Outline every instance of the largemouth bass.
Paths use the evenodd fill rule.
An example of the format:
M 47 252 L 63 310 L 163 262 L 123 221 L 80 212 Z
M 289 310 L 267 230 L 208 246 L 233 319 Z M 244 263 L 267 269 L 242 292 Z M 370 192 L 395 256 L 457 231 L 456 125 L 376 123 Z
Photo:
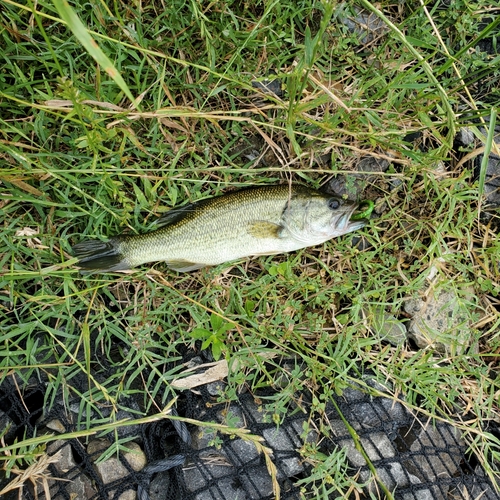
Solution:
M 186 205 L 169 211 L 159 221 L 162 227 L 150 233 L 139 235 L 119 235 L 107 241 L 89 240 L 77 244 L 72 248 L 84 273 L 126 270 L 153 261 L 165 261 L 170 268 L 180 272 L 190 271 L 246 257 L 282 253 L 320 244 L 330 239 L 358 229 L 365 225 L 366 220 L 360 218 L 359 205 L 344 200 L 303 186 L 275 185 L 250 188 Z

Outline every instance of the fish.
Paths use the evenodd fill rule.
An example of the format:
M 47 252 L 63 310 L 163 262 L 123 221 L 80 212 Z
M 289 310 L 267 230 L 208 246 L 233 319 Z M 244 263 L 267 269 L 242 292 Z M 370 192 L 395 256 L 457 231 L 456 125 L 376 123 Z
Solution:
M 135 235 L 127 234 L 115 236 L 106 241 L 96 239 L 86 240 L 74 245 L 72 249 L 82 273 L 110 272 L 127 270 L 153 261 L 164 261 L 172 269 L 179 272 L 187 272 L 244 258 L 292 252 L 306 247 L 319 245 L 331 239 L 362 228 L 367 222 L 365 217 L 367 210 L 360 212 L 363 205 L 348 201 L 338 196 L 324 193 L 305 186 L 284 184 L 252 187 L 199 201 L 170 210 L 158 220 L 158 229 L 148 233 Z

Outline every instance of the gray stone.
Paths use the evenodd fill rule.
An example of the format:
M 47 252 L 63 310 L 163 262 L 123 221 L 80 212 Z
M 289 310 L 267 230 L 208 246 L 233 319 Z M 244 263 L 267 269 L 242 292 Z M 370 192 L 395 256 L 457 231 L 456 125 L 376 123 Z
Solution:
M 282 97 L 283 95 L 282 83 L 281 80 L 275 77 L 273 78 L 270 74 L 271 78 L 262 80 L 252 80 L 251 85 L 255 88 L 260 90 L 266 94 L 273 94 L 277 97 Z
M 428 425 L 425 429 L 420 429 L 417 439 L 410 445 L 410 451 L 415 453 L 421 451 L 423 455 L 413 454 L 408 461 L 407 468 L 413 469 L 413 473 L 421 478 L 422 482 L 431 482 L 441 479 L 453 477 L 460 471 L 460 463 L 462 459 L 462 451 L 466 446 L 458 431 L 450 425 L 442 423 L 438 423 L 435 427 Z
M 120 439 L 125 438 L 138 438 L 141 432 L 140 429 L 140 425 L 134 424 L 117 428 L 117 434 Z M 119 409 L 116 413 L 115 420 L 118 421 L 127 419 L 132 420 L 136 419 L 137 415 L 131 412 L 124 410 Z M 139 410 L 138 404 L 134 402 L 134 409 Z
M 292 477 L 304 471 L 304 467 L 301 460 L 297 457 L 289 457 L 287 458 L 279 458 L 277 461 L 280 467 L 277 474 L 278 480 L 282 480 L 285 477 Z M 279 470 L 282 469 L 283 473 Z
M 475 139 L 475 136 L 471 129 L 467 127 L 463 127 L 458 131 L 456 136 L 455 139 L 461 146 L 467 146 L 473 143 Z
M 366 391 L 363 392 L 363 391 L 355 387 L 351 386 L 345 389 L 342 393 L 342 397 L 344 398 L 347 403 L 356 403 L 366 398 Z
M 399 320 L 385 310 L 384 306 L 373 305 L 364 309 L 364 314 L 366 318 L 367 325 L 371 332 L 382 341 L 386 341 L 395 346 L 403 345 L 407 338 L 407 330 L 403 322 Z
M 242 489 L 236 486 L 233 478 L 226 478 L 218 481 L 216 485 L 202 492 L 198 493 L 195 497 L 196 500 L 247 500 L 248 497 Z
M 472 335 L 471 329 L 473 324 L 471 310 L 472 295 L 468 294 L 465 299 L 459 297 L 456 293 L 448 291 L 441 291 L 434 295 L 429 294 L 426 301 L 419 299 L 412 299 L 407 301 L 404 307 L 406 312 L 412 316 L 408 331 L 409 337 L 421 348 L 432 347 L 438 351 L 450 355 L 460 354 L 470 346 Z
M 214 439 L 215 435 L 215 431 L 211 428 L 199 427 L 195 427 L 191 432 L 191 445 L 193 449 L 198 450 L 202 450 L 208 447 L 210 442 Z
M 408 487 L 414 484 L 419 484 L 420 480 L 416 477 L 408 473 L 399 462 L 392 462 L 381 467 L 377 465 L 375 468 L 377 476 L 384 486 L 391 491 Z M 374 493 L 381 490 L 380 489 L 377 482 L 370 471 L 365 469 L 360 474 L 360 478 L 362 482 L 368 483 L 366 489 L 368 491 Z
M 337 19 L 347 27 L 350 32 L 358 35 L 360 43 L 365 44 L 369 43 L 388 32 L 389 30 L 388 26 L 376 14 L 346 2 L 342 2 L 337 9 Z
M 361 437 L 360 440 L 361 446 L 371 462 L 375 462 L 387 458 L 395 457 L 396 452 L 389 438 L 384 433 L 376 432 L 365 437 Z M 354 441 L 352 440 L 341 440 L 338 445 L 346 450 L 346 455 L 353 466 L 358 467 L 366 466 L 366 461 L 361 452 L 357 450 Z
M 332 418 L 330 415 L 329 420 L 330 428 L 333 434 L 336 438 L 347 437 L 351 439 L 348 431 L 343 421 L 338 418 Z
M 156 474 L 150 483 L 149 492 L 150 500 L 165 500 L 167 492 L 170 486 L 170 476 L 168 472 L 163 472 Z
M 222 381 L 215 381 L 217 382 L 213 382 L 206 384 L 206 386 L 208 393 L 212 396 L 219 396 L 223 394 L 226 386 L 226 383 Z
M 202 463 L 205 474 L 209 476 L 209 480 L 220 478 L 233 473 L 234 471 L 234 466 L 228 459 L 226 453 L 222 450 L 216 450 L 213 448 L 201 452 L 198 456 L 197 463 Z M 207 485 L 207 481 L 196 463 L 191 466 L 189 464 L 183 468 L 183 471 L 185 483 L 188 489 L 192 492 L 205 487 Z
M 479 464 L 474 471 L 477 476 L 479 480 L 472 486 L 468 485 L 467 489 L 470 493 L 470 497 L 474 499 L 489 500 L 498 500 L 500 497 L 498 493 L 492 488 L 490 484 L 486 482 L 486 477 L 482 468 Z M 484 478 L 483 482 L 480 478 Z
M 419 490 L 409 493 L 404 493 L 402 496 L 402 500 L 448 500 L 441 492 L 437 487 L 434 488 L 427 488 Z
M 129 473 L 127 469 L 114 454 L 103 462 L 94 463 L 94 467 L 105 485 L 106 484 L 125 478 Z M 136 443 L 130 442 L 126 445 L 130 451 L 123 454 L 123 456 L 134 470 L 139 471 L 145 466 L 147 461 L 144 453 Z M 91 455 L 94 462 L 109 448 L 110 442 L 105 439 L 96 439 L 89 442 L 87 448 L 87 452 Z M 121 494 L 118 500 L 135 500 L 137 496 L 136 491 L 128 490 Z M 109 492 L 109 498 L 113 498 L 115 492 Z
M 242 439 L 237 439 L 230 442 L 230 446 L 235 453 L 239 459 L 240 464 L 244 464 L 253 461 L 259 457 L 259 453 L 257 449 L 253 443 Z
M 249 500 L 261 500 L 262 498 L 266 498 L 272 495 L 273 491 L 272 479 L 265 466 L 250 469 L 247 474 L 240 476 L 240 480 L 247 492 Z
M 272 418 L 269 411 L 268 413 L 262 405 L 258 405 L 253 402 L 246 400 L 244 403 L 244 409 L 249 413 L 256 423 L 268 423 L 272 422 Z
M 188 490 L 192 492 L 204 488 L 207 484 L 207 482 L 202 474 L 199 470 L 196 464 L 190 464 L 188 463 L 183 469 L 184 482 Z
M 59 460 L 53 464 L 59 475 L 71 481 L 64 482 L 64 491 L 71 497 L 79 499 L 84 499 L 89 498 L 97 494 L 97 491 L 94 489 L 92 481 L 78 468 L 73 456 L 71 445 L 63 440 L 57 440 L 47 445 L 47 455 L 53 455 L 59 451 Z M 65 497 L 61 494 L 56 494 L 51 500 L 63 500 Z M 49 481 L 49 486 L 53 485 L 56 481 Z
M 318 435 L 317 431 L 313 429 L 309 429 L 309 422 L 305 418 L 302 418 L 291 421 L 291 432 L 299 436 L 303 435 L 306 429 L 308 429 L 305 438 L 305 443 L 315 443 L 318 439 Z
M 236 403 L 231 403 L 228 407 L 222 410 L 217 413 L 217 418 L 219 422 L 225 425 L 230 425 L 239 428 L 243 428 L 245 425 L 245 423 L 241 407 L 235 404 Z
M 47 429 L 53 430 L 59 433 L 63 433 L 67 431 L 66 430 L 65 426 L 61 423 L 59 419 L 55 419 L 50 421 L 46 424 Z
M 300 440 L 295 432 L 287 433 L 285 427 L 281 427 L 277 428 L 269 428 L 264 430 L 262 434 L 267 443 L 269 447 L 276 451 L 280 450 L 283 451 L 292 451 L 297 448 L 301 446 Z

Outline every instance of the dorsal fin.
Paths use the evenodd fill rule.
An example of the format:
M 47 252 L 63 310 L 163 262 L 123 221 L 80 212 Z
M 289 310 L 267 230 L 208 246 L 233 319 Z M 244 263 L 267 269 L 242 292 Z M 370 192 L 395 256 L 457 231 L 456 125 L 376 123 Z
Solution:
M 158 227 L 162 227 L 168 225 L 174 224 L 182 219 L 190 213 L 194 211 L 200 207 L 200 202 L 193 202 L 183 206 L 170 209 L 169 211 L 159 217 L 155 223 Z

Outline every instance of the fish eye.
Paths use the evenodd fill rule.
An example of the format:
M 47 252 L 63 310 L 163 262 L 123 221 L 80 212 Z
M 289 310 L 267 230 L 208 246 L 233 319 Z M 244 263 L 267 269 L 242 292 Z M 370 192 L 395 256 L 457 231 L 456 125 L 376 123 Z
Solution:
M 332 198 L 328 200 L 328 207 L 333 210 L 337 209 L 340 207 L 341 203 L 337 198 Z

